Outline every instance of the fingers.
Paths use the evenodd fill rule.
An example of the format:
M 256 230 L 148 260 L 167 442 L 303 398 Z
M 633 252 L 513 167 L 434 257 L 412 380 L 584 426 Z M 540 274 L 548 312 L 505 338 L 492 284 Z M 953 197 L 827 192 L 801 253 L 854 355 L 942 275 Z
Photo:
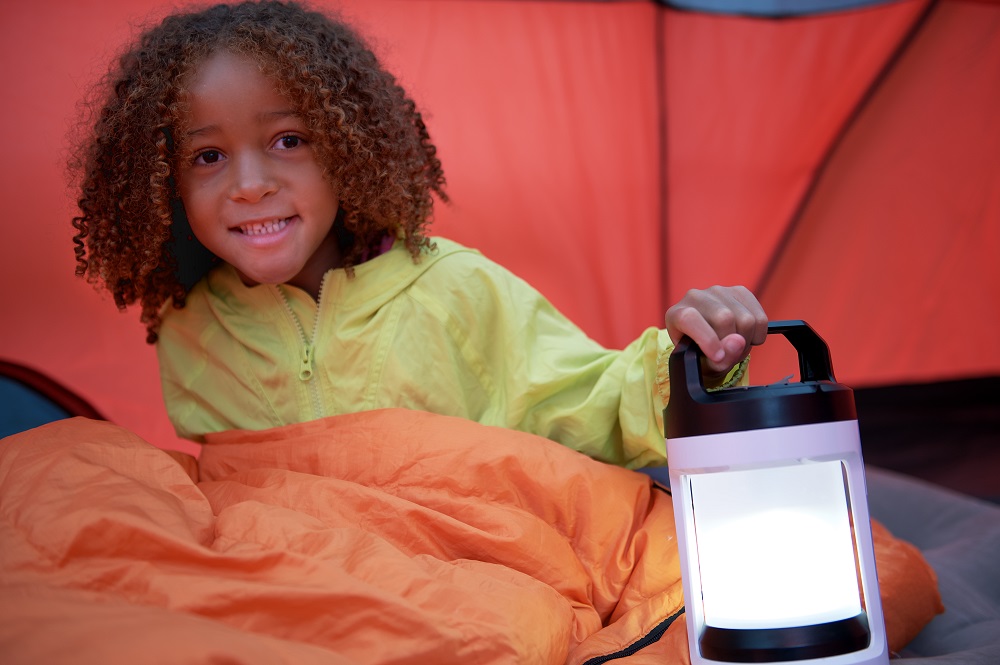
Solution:
M 668 310 L 666 318 L 668 335 L 676 345 L 684 335 L 688 336 L 701 350 L 705 357 L 712 361 L 718 362 L 722 361 L 725 353 L 719 334 L 696 303 L 690 302 L 690 291 L 687 296 Z
M 714 286 L 704 290 L 692 289 L 676 304 L 666 312 L 666 325 L 668 334 L 675 343 L 686 334 L 701 350 L 706 359 L 708 370 L 713 373 L 726 372 L 748 354 L 752 345 L 762 344 L 766 340 L 768 318 L 756 297 L 743 286 L 728 287 Z

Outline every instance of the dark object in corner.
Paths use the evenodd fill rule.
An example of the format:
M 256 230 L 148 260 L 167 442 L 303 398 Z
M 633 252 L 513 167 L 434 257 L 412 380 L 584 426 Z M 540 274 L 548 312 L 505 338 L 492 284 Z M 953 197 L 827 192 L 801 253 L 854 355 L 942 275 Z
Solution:
M 60 419 L 78 416 L 99 420 L 107 419 L 86 400 L 70 389 L 38 370 L 16 363 L 0 360 L 0 402 L 4 404 L 0 418 L 0 438 Z

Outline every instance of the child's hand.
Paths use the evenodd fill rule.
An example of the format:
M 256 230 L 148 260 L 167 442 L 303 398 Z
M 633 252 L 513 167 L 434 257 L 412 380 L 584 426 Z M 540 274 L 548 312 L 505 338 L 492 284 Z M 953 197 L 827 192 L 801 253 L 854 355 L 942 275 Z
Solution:
M 768 318 L 756 297 L 744 286 L 727 287 L 714 286 L 705 290 L 692 289 L 677 303 L 666 311 L 666 329 L 671 339 L 675 344 L 686 334 L 701 349 L 705 360 L 702 367 L 703 376 L 707 385 L 719 383 L 731 369 L 748 355 L 752 345 L 762 344 L 767 336 Z

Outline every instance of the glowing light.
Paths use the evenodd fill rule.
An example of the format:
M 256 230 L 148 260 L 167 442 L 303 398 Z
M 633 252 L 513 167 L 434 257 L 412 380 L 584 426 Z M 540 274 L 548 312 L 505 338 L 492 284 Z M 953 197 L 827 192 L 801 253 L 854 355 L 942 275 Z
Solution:
M 854 544 L 841 463 L 834 461 L 779 467 L 690 475 L 705 624 L 720 628 L 774 628 L 795 627 L 850 618 L 861 612 Z

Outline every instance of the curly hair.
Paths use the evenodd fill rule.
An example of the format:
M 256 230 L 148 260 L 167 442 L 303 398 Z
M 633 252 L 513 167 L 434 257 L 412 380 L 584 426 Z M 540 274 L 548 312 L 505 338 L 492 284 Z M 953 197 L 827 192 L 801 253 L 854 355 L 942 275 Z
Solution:
M 181 276 L 194 270 L 177 245 L 192 242 L 203 254 L 218 261 L 190 235 L 174 178 L 184 149 L 174 141 L 185 131 L 186 85 L 201 62 L 221 49 L 255 59 L 310 127 L 312 148 L 327 177 L 338 186 L 340 210 L 335 226 L 348 273 L 388 234 L 402 239 L 415 261 L 430 244 L 426 231 L 432 217 L 433 193 L 447 203 L 444 174 L 420 112 L 393 76 L 383 69 L 364 40 L 343 22 L 291 2 L 265 1 L 213 6 L 199 11 L 171 15 L 141 35 L 102 82 L 89 106 L 92 115 L 70 166 L 79 178 L 79 216 L 73 218 L 77 274 L 110 291 L 119 310 L 139 301 L 149 343 L 155 343 L 163 305 L 172 298 L 174 307 L 183 307 L 187 291 L 204 269 L 189 280 Z

